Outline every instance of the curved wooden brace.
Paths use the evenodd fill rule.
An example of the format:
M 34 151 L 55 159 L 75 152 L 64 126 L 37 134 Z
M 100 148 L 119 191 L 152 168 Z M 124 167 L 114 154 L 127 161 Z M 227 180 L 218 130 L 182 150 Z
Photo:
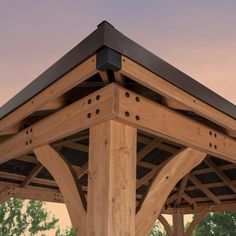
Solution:
M 70 166 L 64 158 L 55 150 L 49 145 L 45 145 L 34 150 L 35 155 L 42 164 L 50 173 L 53 177 L 57 183 L 63 196 L 65 202 L 74 228 L 79 235 L 84 236 L 86 235 L 86 220 L 85 199 L 83 193 L 82 195 L 82 190 L 78 182 L 77 178 L 74 174 L 74 172 Z
M 166 219 L 161 213 L 158 218 L 158 219 L 163 226 L 165 230 L 166 231 L 168 236 L 173 236 L 173 231 L 170 225 Z
M 208 213 L 205 209 L 201 212 L 202 213 L 197 214 L 195 218 L 193 219 L 188 228 L 186 231 L 184 236 L 191 236 L 194 230 L 199 223 L 205 218 Z
M 174 155 L 165 165 L 156 176 L 153 181 L 147 194 L 142 204 L 140 209 L 137 213 L 136 218 L 136 236 L 140 236 L 147 235 L 150 231 L 155 221 L 158 217 L 169 194 L 177 183 L 182 178 L 195 167 L 205 158 L 206 154 L 202 152 L 189 148 L 185 148 L 185 149 Z

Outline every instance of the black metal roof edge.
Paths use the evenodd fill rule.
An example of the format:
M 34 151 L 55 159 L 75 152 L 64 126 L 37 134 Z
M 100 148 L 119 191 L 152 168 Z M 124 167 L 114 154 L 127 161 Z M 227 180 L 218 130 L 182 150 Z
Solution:
M 110 25 L 107 25 L 105 32 L 105 45 L 117 51 L 123 55 L 133 60 L 171 83 L 195 97 L 203 101 L 211 106 L 236 119 L 236 105 L 235 105 L 205 86 L 200 83 L 181 71 L 160 58 L 130 39 Z
M 105 46 L 114 50 L 133 60 L 171 83 L 185 91 L 235 119 L 236 119 L 236 106 L 230 102 L 209 89 L 171 65 L 144 48 L 136 43 L 114 28 L 110 23 L 104 21 L 97 26 L 99 27 L 74 48 L 53 65 L 8 102 L 0 108 L 0 119 L 2 118 L 33 97 L 41 91 L 56 81 L 90 56 L 95 53 L 101 48 Z
M 96 52 L 99 49 L 104 46 L 104 28 L 100 26 L 76 46 L 55 63 L 28 85 L 11 99 L 0 108 L 0 119 L 1 119 L 29 100 L 46 88 L 58 80 L 63 76 Z

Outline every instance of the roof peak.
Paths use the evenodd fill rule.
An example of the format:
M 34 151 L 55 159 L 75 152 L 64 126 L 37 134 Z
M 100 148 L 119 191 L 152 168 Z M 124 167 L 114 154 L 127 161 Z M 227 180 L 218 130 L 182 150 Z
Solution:
M 96 26 L 98 27 L 96 28 L 100 28 L 102 26 L 107 25 L 112 27 L 115 28 L 111 23 L 105 20 L 104 20 Z

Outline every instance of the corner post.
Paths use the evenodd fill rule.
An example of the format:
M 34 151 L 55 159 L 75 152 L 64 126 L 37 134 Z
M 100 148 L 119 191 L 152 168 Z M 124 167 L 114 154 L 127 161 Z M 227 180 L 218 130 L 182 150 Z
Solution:
M 175 213 L 174 213 L 172 217 L 173 217 L 173 236 L 184 236 L 184 215 L 182 213 L 178 212 L 177 212 Z
M 137 132 L 136 128 L 131 127 L 122 123 L 111 120 L 91 128 L 90 129 L 89 159 L 88 176 L 88 193 L 87 224 L 87 236 L 135 236 L 135 211 L 136 203 L 135 199 L 136 193 L 136 158 Z

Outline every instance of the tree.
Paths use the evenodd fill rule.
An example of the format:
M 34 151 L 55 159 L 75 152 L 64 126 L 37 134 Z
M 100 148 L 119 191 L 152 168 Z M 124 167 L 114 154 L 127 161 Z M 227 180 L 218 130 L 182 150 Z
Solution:
M 0 205 L 0 236 L 6 236 L 4 235 L 13 236 L 21 236 L 27 233 L 33 236 L 39 232 L 43 233 L 42 236 L 43 236 L 46 231 L 56 228 L 58 220 L 53 216 L 51 216 L 49 212 L 44 208 L 44 203 L 40 201 L 30 201 L 25 204 L 23 200 L 17 199 L 11 199 L 7 202 Z
M 167 235 L 162 228 L 162 227 L 159 221 L 157 220 L 154 225 L 152 230 L 149 234 L 149 236 L 167 236 Z
M 234 212 L 224 212 L 222 213 L 211 213 L 201 222 L 199 224 L 195 230 L 193 235 L 196 236 L 232 236 L 236 235 L 236 213 Z
M 56 236 L 76 236 L 76 231 L 75 233 L 74 229 L 70 228 L 68 229 L 67 229 L 64 231 L 62 233 L 60 229 L 58 229 L 55 235 Z

